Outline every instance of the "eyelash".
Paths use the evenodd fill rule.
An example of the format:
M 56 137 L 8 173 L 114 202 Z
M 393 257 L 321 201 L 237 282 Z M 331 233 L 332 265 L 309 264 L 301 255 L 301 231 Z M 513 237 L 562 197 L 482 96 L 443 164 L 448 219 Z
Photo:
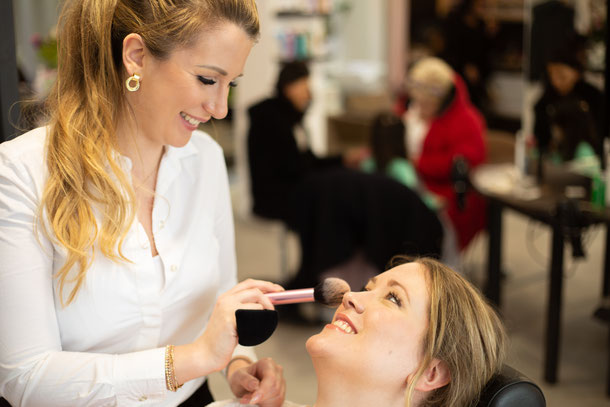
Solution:
M 402 307 L 402 302 L 398 296 L 392 291 L 391 291 L 387 294 L 386 298 L 390 299 L 390 301 L 394 300 L 395 304 L 400 307 L 401 305 Z
M 211 79 L 198 75 L 197 78 L 202 84 L 207 85 L 212 85 L 216 84 L 216 81 L 212 79 Z M 237 83 L 235 81 L 231 81 L 229 84 L 229 87 L 233 87 L 231 88 L 237 87 Z
M 390 301 L 395 303 L 396 305 L 400 307 L 402 306 L 402 302 L 400 298 L 394 291 L 389 291 L 385 298 L 389 299 Z M 366 287 L 365 287 L 361 290 L 364 291 L 370 291 L 370 289 Z

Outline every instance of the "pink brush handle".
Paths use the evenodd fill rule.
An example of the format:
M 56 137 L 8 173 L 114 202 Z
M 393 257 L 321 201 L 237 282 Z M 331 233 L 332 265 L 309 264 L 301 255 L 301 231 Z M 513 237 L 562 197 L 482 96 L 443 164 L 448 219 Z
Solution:
M 284 292 L 269 293 L 265 294 L 271 301 L 275 305 L 289 304 L 309 302 L 314 302 L 314 288 L 309 288 L 307 289 L 299 289 L 283 291 Z

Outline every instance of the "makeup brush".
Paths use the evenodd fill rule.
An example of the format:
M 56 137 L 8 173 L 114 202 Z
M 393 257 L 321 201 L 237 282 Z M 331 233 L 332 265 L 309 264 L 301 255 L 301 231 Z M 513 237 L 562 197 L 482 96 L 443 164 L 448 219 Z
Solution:
M 311 302 L 316 302 L 331 307 L 337 307 L 342 301 L 344 294 L 350 290 L 349 284 L 343 280 L 338 278 L 327 278 L 314 288 L 290 290 L 282 292 L 265 294 L 271 301 L 274 305 L 278 305 Z M 265 341 L 272 335 L 278 324 L 278 314 L 276 310 L 253 310 L 239 309 L 235 311 L 238 339 L 239 344 L 245 346 L 255 346 Z
M 349 284 L 345 281 L 339 278 L 330 277 L 324 280 L 318 284 L 315 288 L 297 289 L 265 294 L 271 301 L 275 305 L 293 304 L 297 303 L 314 302 L 331 307 L 337 307 L 342 301 L 344 294 L 350 290 Z

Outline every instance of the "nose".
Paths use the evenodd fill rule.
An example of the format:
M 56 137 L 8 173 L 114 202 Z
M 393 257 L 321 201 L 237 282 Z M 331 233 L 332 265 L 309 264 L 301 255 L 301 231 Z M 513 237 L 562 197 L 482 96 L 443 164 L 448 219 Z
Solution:
M 343 297 L 343 302 L 342 300 L 343 306 L 347 309 L 353 308 L 356 312 L 361 313 L 365 310 L 363 299 L 361 295 L 362 293 L 355 293 L 349 290 Z
M 223 119 L 227 115 L 228 111 L 228 96 L 229 88 L 219 88 L 217 92 L 211 97 L 204 102 L 203 107 L 213 118 L 217 119 Z

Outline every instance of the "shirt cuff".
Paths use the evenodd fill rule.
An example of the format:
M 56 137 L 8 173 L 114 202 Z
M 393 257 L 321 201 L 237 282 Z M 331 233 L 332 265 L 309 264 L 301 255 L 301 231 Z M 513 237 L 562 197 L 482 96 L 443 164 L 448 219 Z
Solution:
M 167 395 L 167 391 L 165 379 L 165 348 L 158 348 L 154 349 L 121 355 L 115 355 L 115 368 L 114 375 L 118 405 L 128 404 L 137 401 L 156 401 L 164 399 Z

